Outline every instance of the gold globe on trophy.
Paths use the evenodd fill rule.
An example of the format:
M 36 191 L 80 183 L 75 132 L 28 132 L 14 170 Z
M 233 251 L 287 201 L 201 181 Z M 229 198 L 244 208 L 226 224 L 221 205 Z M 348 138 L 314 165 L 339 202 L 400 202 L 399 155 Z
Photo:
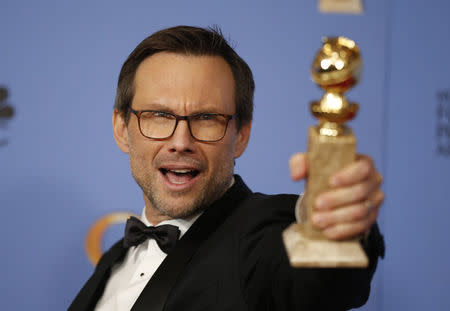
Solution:
M 346 127 L 344 123 L 354 118 L 358 110 L 358 105 L 355 103 L 348 103 L 344 93 L 356 84 L 359 80 L 362 64 L 359 50 L 354 41 L 344 37 L 339 37 L 335 38 L 324 38 L 324 42 L 323 46 L 316 55 L 311 70 L 312 79 L 326 92 L 320 101 L 311 102 L 311 113 L 320 120 L 319 129 L 319 134 L 326 136 L 336 136 L 343 135 L 346 131 Z
M 332 241 L 325 238 L 321 231 L 311 226 L 311 218 L 314 211 L 314 203 L 317 196 L 330 188 L 328 179 L 336 172 L 356 160 L 356 140 L 352 130 L 344 123 L 354 118 L 358 110 L 358 104 L 348 102 L 344 93 L 358 83 L 362 66 L 362 62 L 359 49 L 353 40 L 343 37 L 323 38 L 323 45 L 316 55 L 311 70 L 312 78 L 325 92 L 321 100 L 312 102 L 310 106 L 313 116 L 319 120 L 318 126 L 309 128 L 308 153 L 307 152 L 309 170 L 304 197 L 302 201 L 301 222 L 290 225 L 283 233 L 283 240 L 292 266 L 299 267 L 364 267 L 368 266 L 368 260 L 358 240 L 340 241 Z

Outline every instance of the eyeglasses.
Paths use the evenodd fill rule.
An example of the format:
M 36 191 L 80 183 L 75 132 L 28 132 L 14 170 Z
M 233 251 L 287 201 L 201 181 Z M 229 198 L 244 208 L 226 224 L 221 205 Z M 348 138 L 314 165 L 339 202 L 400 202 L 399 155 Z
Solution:
M 180 120 L 184 120 L 187 121 L 189 130 L 192 137 L 198 141 L 207 142 L 215 142 L 220 140 L 225 136 L 229 121 L 235 118 L 236 114 L 231 115 L 214 113 L 202 113 L 186 116 L 181 116 L 171 113 L 162 111 L 148 110 L 137 111 L 129 108 L 130 112 L 136 115 L 138 119 L 138 123 L 141 134 L 145 137 L 153 139 L 161 140 L 169 138 L 173 135 Z

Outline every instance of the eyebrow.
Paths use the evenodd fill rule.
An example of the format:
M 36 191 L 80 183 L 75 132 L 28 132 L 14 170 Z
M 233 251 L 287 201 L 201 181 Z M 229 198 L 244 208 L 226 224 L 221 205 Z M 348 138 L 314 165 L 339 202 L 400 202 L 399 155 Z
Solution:
M 150 104 L 145 104 L 143 108 L 139 110 L 153 110 L 169 112 L 173 112 L 174 111 L 165 105 L 157 103 L 148 103 Z
M 154 110 L 158 111 L 169 112 L 174 114 L 178 114 L 171 108 L 159 103 L 150 103 L 145 105 L 142 109 L 138 109 L 141 110 Z M 206 106 L 207 107 L 199 107 L 201 108 L 195 110 L 191 113 L 188 115 L 192 115 L 204 113 L 214 113 L 225 114 L 225 112 L 219 111 L 218 112 L 215 108 Z

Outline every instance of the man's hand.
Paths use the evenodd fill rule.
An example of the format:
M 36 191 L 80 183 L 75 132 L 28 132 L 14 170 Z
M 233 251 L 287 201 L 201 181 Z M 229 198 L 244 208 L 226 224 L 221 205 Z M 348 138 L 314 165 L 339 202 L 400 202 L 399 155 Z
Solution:
M 376 169 L 371 158 L 365 155 L 357 155 L 357 161 L 344 168 L 332 176 L 329 181 L 331 189 L 321 194 L 316 198 L 315 205 L 315 211 L 312 216 L 312 224 L 321 230 L 328 239 L 339 240 L 353 238 L 360 236 L 368 232 L 372 224 L 376 221 L 380 207 L 384 199 L 384 194 L 380 188 L 382 181 L 382 177 Z M 301 153 L 293 155 L 290 160 L 290 171 L 292 179 L 297 181 L 306 177 L 308 170 L 306 155 Z

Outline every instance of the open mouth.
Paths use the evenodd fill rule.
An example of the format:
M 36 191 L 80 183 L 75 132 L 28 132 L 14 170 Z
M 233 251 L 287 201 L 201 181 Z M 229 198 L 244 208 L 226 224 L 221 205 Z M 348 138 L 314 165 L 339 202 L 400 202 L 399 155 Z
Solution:
M 180 185 L 187 183 L 193 179 L 199 174 L 199 170 L 193 169 L 175 169 L 159 168 L 160 171 L 169 182 L 173 184 Z

